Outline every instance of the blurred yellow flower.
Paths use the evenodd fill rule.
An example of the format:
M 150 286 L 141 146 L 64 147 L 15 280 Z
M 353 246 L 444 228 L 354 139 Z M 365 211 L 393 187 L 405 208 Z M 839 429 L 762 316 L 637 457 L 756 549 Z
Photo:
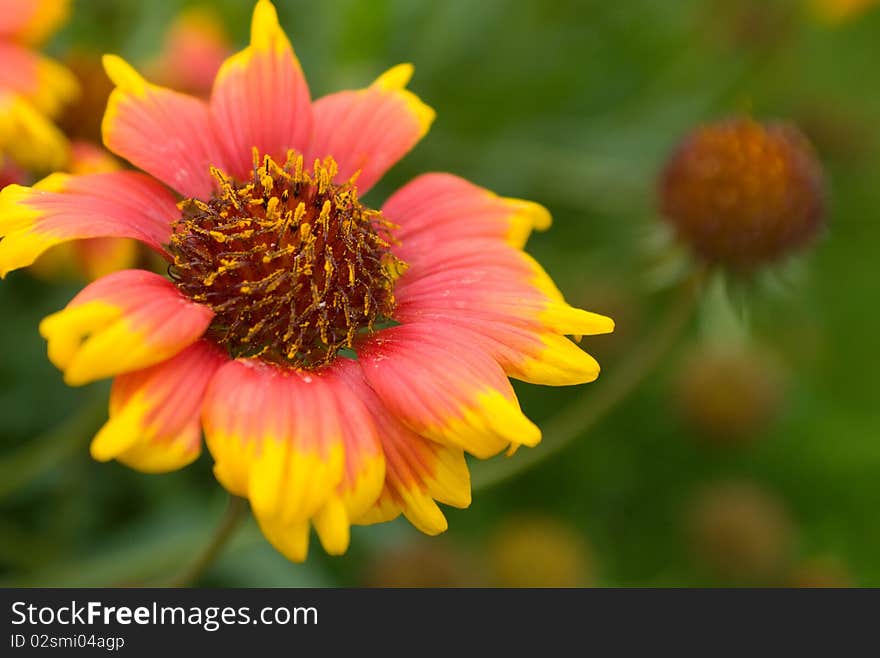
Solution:
M 782 584 L 787 587 L 810 588 L 847 588 L 855 586 L 850 572 L 840 560 L 833 556 L 820 556 L 806 559 L 796 563 Z
M 549 517 L 534 515 L 524 515 L 508 519 L 498 527 L 490 538 L 489 549 L 490 570 L 494 578 L 494 585 L 501 587 L 582 587 L 595 585 L 595 567 L 592 552 L 586 541 L 575 529 L 564 523 Z
M 66 18 L 69 4 L 66 0 L 0 0 L 0 151 L 24 168 L 39 171 L 61 168 L 68 158 L 67 144 L 63 134 L 51 121 L 80 92 L 74 75 L 58 63 L 35 52 L 32 48 L 53 33 Z
M 794 526 L 783 503 L 762 487 L 750 481 L 731 480 L 711 484 L 697 494 L 688 510 L 687 527 L 691 548 L 699 562 L 723 578 L 754 584 L 767 584 L 778 579 L 790 557 L 794 542 Z
M 831 24 L 838 24 L 848 20 L 856 18 L 866 12 L 878 6 L 880 1 L 876 0 L 811 0 L 811 6 L 814 13 L 817 18 L 822 21 Z
M 741 445 L 752 441 L 771 425 L 783 405 L 785 394 L 785 383 L 782 371 L 773 355 L 757 349 L 725 346 L 699 348 L 688 355 L 681 369 L 675 389 L 677 407 L 684 421 L 700 440 L 719 446 Z

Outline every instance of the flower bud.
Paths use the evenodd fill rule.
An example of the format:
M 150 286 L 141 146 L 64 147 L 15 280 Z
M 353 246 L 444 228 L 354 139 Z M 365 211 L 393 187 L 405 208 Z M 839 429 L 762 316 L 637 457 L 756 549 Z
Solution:
M 778 578 L 791 553 L 794 537 L 793 525 L 782 503 L 758 485 L 745 481 L 729 481 L 714 484 L 701 491 L 693 502 L 688 519 L 688 529 L 692 550 L 699 561 L 721 577 L 732 580 L 756 583 L 766 583 Z
M 809 588 L 846 588 L 854 586 L 851 575 L 846 567 L 836 558 L 829 556 L 821 556 L 803 560 L 794 566 L 783 584 L 788 587 Z
M 839 24 L 858 17 L 879 5 L 878 0 L 811 0 L 812 9 L 815 16 L 820 22 L 833 25 Z
M 585 539 L 569 526 L 553 519 L 541 516 L 519 516 L 507 520 L 498 527 L 490 539 L 489 554 L 495 585 L 501 587 L 581 587 L 593 585 L 595 580 L 595 569 L 592 553 Z
M 772 424 L 782 407 L 785 396 L 785 383 L 782 371 L 773 356 L 756 349 L 720 348 L 699 348 L 687 357 L 679 374 L 675 392 L 676 405 L 682 418 L 697 439 L 713 445 L 724 446 L 742 445 L 751 442 Z
M 661 211 L 675 228 L 681 240 L 691 247 L 702 260 L 740 270 L 748 270 L 778 260 L 810 242 L 822 226 L 824 210 L 824 191 L 822 168 L 809 142 L 793 125 L 780 123 L 762 124 L 747 118 L 737 118 L 703 126 L 686 137 L 667 162 L 660 181 Z

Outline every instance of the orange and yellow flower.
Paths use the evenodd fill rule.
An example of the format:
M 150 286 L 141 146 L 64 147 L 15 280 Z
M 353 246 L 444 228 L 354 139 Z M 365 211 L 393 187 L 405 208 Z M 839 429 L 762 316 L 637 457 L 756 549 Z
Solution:
M 145 271 L 125 270 L 97 280 L 41 325 L 51 358 L 72 386 L 114 376 L 109 420 L 92 442 L 92 455 L 153 473 L 182 467 L 199 456 L 203 431 L 219 482 L 233 494 L 247 498 L 267 538 L 291 560 L 305 559 L 311 526 L 329 554 L 345 552 L 351 525 L 385 521 L 402 514 L 426 534 L 441 533 L 448 525 L 438 503 L 466 508 L 471 498 L 465 453 L 481 458 L 540 442 L 541 432 L 522 412 L 507 376 L 546 385 L 580 384 L 598 377 L 598 363 L 566 337 L 610 332 L 612 320 L 568 305 L 541 265 L 522 251 L 531 230 L 549 227 L 550 214 L 538 204 L 499 196 L 450 174 L 425 174 L 402 187 L 377 210 L 364 205 L 359 198 L 427 133 L 435 113 L 406 87 L 413 70 L 407 63 L 393 68 L 364 89 L 338 92 L 312 101 L 302 70 L 269 0 L 259 0 L 254 11 L 250 45 L 222 64 L 208 102 L 149 83 L 118 56 L 106 56 L 104 65 L 115 84 L 103 123 L 105 146 L 141 170 L 51 176 L 31 187 L 9 186 L 0 195 L 0 274 L 27 265 L 54 244 L 85 238 L 125 237 L 140 240 L 167 259 L 170 279 Z
M 63 167 L 68 155 L 66 140 L 61 132 L 51 121 L 78 93 L 78 86 L 72 74 L 61 65 L 31 49 L 53 33 L 66 18 L 69 4 L 68 0 L 0 0 L 0 152 L 25 169 L 42 171 Z

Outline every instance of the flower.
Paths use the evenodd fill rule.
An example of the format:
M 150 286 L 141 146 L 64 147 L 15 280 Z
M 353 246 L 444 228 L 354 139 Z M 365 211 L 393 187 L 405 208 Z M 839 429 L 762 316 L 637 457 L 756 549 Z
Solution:
M 813 12 L 820 21 L 830 24 L 838 24 L 857 17 L 866 12 L 877 7 L 879 0 L 810 0 Z
M 152 77 L 160 84 L 203 97 L 209 96 L 217 70 L 233 51 L 229 37 L 220 18 L 210 5 L 187 7 L 178 15 L 171 25 L 166 35 L 161 53 L 147 68 Z M 181 62 L 186 62 L 186 66 L 181 66 Z
M 65 0 L 0 0 L 0 100 L 0 154 L 5 154 L 25 169 L 42 170 L 58 168 L 64 165 L 67 157 L 67 144 L 62 134 L 50 120 L 79 92 L 76 80 L 63 66 L 33 51 L 29 47 L 40 43 L 53 32 L 66 18 L 69 3 Z
M 697 439 L 710 445 L 732 447 L 750 444 L 770 427 L 784 409 L 786 398 L 786 381 L 785 372 L 773 353 L 763 348 L 728 345 L 721 344 L 693 349 L 687 355 L 681 367 L 674 390 L 676 405 L 680 414 Z
M 791 557 L 796 535 L 794 524 L 783 502 L 772 493 L 756 483 L 748 480 L 729 480 L 714 482 L 703 487 L 692 500 L 688 511 L 687 528 L 692 549 L 699 561 L 723 578 L 746 582 L 770 582 L 781 574 Z
M 660 181 L 661 206 L 664 216 L 671 222 L 681 239 L 707 262 L 721 264 L 739 270 L 747 270 L 778 260 L 810 242 L 821 229 L 824 211 L 824 189 L 822 169 L 807 139 L 793 125 L 776 123 L 764 125 L 749 119 L 731 119 L 700 127 L 686 137 L 668 160 Z
M 594 586 L 597 573 L 594 551 L 584 537 L 573 527 L 559 520 L 541 514 L 520 515 L 505 519 L 491 534 L 488 550 L 495 586 L 516 588 L 547 587 L 560 588 Z
M 150 272 L 126 269 L 91 283 L 62 310 L 41 322 L 50 358 L 72 386 L 114 376 L 108 421 L 95 437 L 90 450 L 97 460 L 114 459 L 146 472 L 180 468 L 198 457 L 203 429 L 218 481 L 233 494 L 247 498 L 268 540 L 291 560 L 305 559 L 312 524 L 327 552 L 339 555 L 349 546 L 350 525 L 382 522 L 402 514 L 428 535 L 444 531 L 448 524 L 436 502 L 464 508 L 471 502 L 465 451 L 480 458 L 540 441 L 540 430 L 523 415 L 507 376 L 545 385 L 577 384 L 597 378 L 599 365 L 565 336 L 611 332 L 612 320 L 569 306 L 543 269 L 521 250 L 531 230 L 549 226 L 549 212 L 535 203 L 501 197 L 450 174 L 425 174 L 399 189 L 378 211 L 363 205 L 359 197 L 426 134 L 435 113 L 405 87 L 413 71 L 409 64 L 394 67 L 365 89 L 338 92 L 312 102 L 300 67 L 271 2 L 260 0 L 254 9 L 250 46 L 229 58 L 220 69 L 209 103 L 151 84 L 116 55 L 104 59 L 115 86 L 103 122 L 105 146 L 147 173 L 124 171 L 83 175 L 54 174 L 31 187 L 9 186 L 0 195 L 0 274 L 27 265 L 51 245 L 82 238 L 127 237 L 142 241 L 168 259 L 170 280 Z
M 812 588 L 850 588 L 855 586 L 852 575 L 846 565 L 841 562 L 837 557 L 829 555 L 822 555 L 801 560 L 794 564 L 781 583 L 783 587 Z

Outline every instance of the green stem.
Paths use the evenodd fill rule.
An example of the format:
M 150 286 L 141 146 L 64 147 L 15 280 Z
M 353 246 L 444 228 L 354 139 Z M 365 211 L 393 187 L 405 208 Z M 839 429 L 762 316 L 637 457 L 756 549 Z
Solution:
M 513 457 L 501 457 L 490 461 L 474 464 L 472 471 L 472 489 L 476 491 L 490 487 L 516 476 L 552 456 L 598 423 L 610 411 L 630 394 L 653 370 L 662 358 L 674 345 L 694 313 L 706 275 L 705 270 L 699 270 L 684 282 L 679 294 L 662 323 L 651 336 L 634 350 L 628 360 L 618 367 L 597 386 L 588 388 L 570 404 L 543 424 L 544 439 L 537 448 L 519 452 Z
M 230 495 L 226 511 L 209 543 L 189 568 L 184 571 L 181 575 L 171 581 L 169 587 L 189 587 L 196 583 L 213 563 L 222 551 L 226 544 L 239 528 L 247 513 L 247 507 L 243 498 Z

